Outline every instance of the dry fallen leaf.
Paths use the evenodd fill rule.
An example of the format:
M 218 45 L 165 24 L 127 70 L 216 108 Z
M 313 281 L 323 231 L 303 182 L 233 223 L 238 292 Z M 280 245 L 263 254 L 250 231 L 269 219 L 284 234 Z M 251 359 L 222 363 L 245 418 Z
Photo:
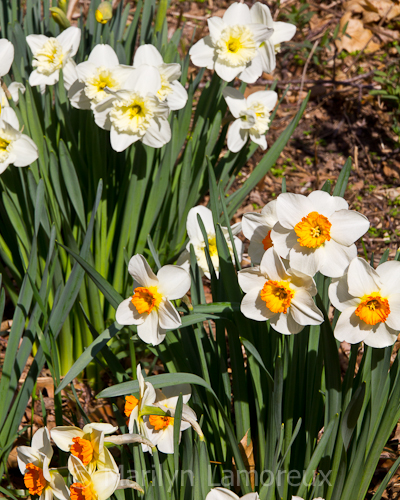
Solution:
M 367 42 L 372 38 L 372 31 L 364 28 L 364 24 L 361 20 L 352 18 L 352 11 L 347 11 L 340 20 L 340 32 L 342 32 L 347 23 L 347 28 L 345 34 L 343 35 L 335 41 L 337 47 L 339 51 L 344 49 L 349 52 L 353 52 L 363 50 L 366 45 L 365 53 L 374 52 L 379 49 L 380 45 L 371 40 L 366 47 Z

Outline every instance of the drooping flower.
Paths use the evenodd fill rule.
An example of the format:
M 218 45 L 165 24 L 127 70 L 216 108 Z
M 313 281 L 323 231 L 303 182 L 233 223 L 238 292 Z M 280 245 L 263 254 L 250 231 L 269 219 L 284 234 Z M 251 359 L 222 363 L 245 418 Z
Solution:
M 8 165 L 13 164 L 17 167 L 26 167 L 38 159 L 38 150 L 33 140 L 19 131 L 19 123 L 15 111 L 10 107 L 6 107 L 1 109 L 0 122 L 0 174 L 4 172 Z
M 290 23 L 278 22 L 274 22 L 269 9 L 267 5 L 257 2 L 251 7 L 250 11 L 252 22 L 262 24 L 272 29 L 273 29 L 273 34 L 261 44 L 258 50 L 262 63 L 262 70 L 267 73 L 271 73 L 276 68 L 276 53 L 280 52 L 280 43 L 291 40 L 295 34 L 296 30 L 296 26 Z
M 121 152 L 138 140 L 151 147 L 159 148 L 171 140 L 171 129 L 168 121 L 169 109 L 168 105 L 158 99 L 157 94 L 162 85 L 159 71 L 156 67 L 142 65 L 137 69 L 133 69 L 131 74 L 123 89 L 112 93 L 109 99 L 104 100 L 94 108 L 95 120 L 98 126 L 110 131 L 111 145 L 115 151 Z
M 245 237 L 250 240 L 248 252 L 252 262 L 252 264 L 259 264 L 266 250 L 272 247 L 273 243 L 271 237 L 271 230 L 278 221 L 276 211 L 276 205 L 277 201 L 273 200 L 263 207 L 261 213 L 244 213 L 242 220 L 242 230 Z
M 116 467 L 114 459 L 104 444 L 106 434 L 114 433 L 118 428 L 106 423 L 89 423 L 81 429 L 73 426 L 57 426 L 51 430 L 51 436 L 58 447 L 62 450 L 70 453 L 80 459 L 84 466 L 88 469 L 90 473 L 97 469 L 106 469 Z
M 120 65 L 117 55 L 110 45 L 102 44 L 98 44 L 93 49 L 87 61 L 81 63 L 76 66 L 76 71 L 78 79 L 71 87 L 68 94 L 73 106 L 80 109 L 92 109 L 98 104 L 107 99 L 110 99 L 110 94 L 104 90 L 115 91 L 123 89 L 126 81 L 132 74 L 132 68 Z
M 118 487 L 120 480 L 120 475 L 117 468 L 99 470 L 92 472 L 90 472 L 85 468 L 80 459 L 73 455 L 70 455 L 68 462 L 68 469 L 74 479 L 74 483 L 70 487 L 70 500 L 107 500 L 114 492 Z
M 247 317 L 259 321 L 269 320 L 272 327 L 277 331 L 283 334 L 292 334 L 300 332 L 307 325 L 320 325 L 324 319 L 322 312 L 317 308 L 312 298 L 317 292 L 314 279 L 293 269 L 286 269 L 281 259 L 274 249 L 270 248 L 265 253 L 259 266 L 238 271 L 238 279 L 242 290 L 246 293 L 241 304 L 241 311 Z
M 190 269 L 190 245 L 193 245 L 194 250 L 198 266 L 200 270 L 207 278 L 211 277 L 206 257 L 206 244 L 196 216 L 200 215 L 204 225 L 208 240 L 210 258 L 213 264 L 217 277 L 219 276 L 219 260 L 216 242 L 216 235 L 211 210 L 204 206 L 200 205 L 193 208 L 189 211 L 186 224 L 189 241 L 185 250 L 178 259 L 177 264 L 188 270 Z M 234 243 L 239 259 L 241 259 L 243 251 L 243 242 L 234 235 Z M 229 237 L 229 233 L 227 228 L 222 228 L 233 261 L 234 255 L 232 243 Z M 241 223 L 231 226 L 232 234 L 237 234 L 241 228 Z
M 189 52 L 193 64 L 197 66 L 215 70 L 218 75 L 224 80 L 230 82 L 236 77 L 248 83 L 253 83 L 262 75 L 262 62 L 258 50 L 260 44 L 272 36 L 274 30 L 260 23 L 253 23 L 248 5 L 239 3 L 234 3 L 229 6 L 222 18 L 212 17 L 207 20 L 210 34 L 193 45 Z
M 24 476 L 24 484 L 29 491 L 30 495 L 38 495 L 41 500 L 51 500 L 54 496 L 60 500 L 65 500 L 69 499 L 69 493 L 62 476 L 57 470 L 50 469 L 49 466 L 53 453 L 50 441 L 49 431 L 45 427 L 38 430 L 32 438 L 32 447 L 22 446 L 17 447 L 17 457 L 19 469 Z
M 145 342 L 157 345 L 162 342 L 168 330 L 172 330 L 180 327 L 182 323 L 178 312 L 170 301 L 182 298 L 188 292 L 191 282 L 188 272 L 178 266 L 168 265 L 162 267 L 155 276 L 143 255 L 138 254 L 130 259 L 128 270 L 130 274 L 134 279 L 133 295 L 119 305 L 116 312 L 116 321 L 122 325 L 137 325 L 137 331 L 140 338 Z
M 162 390 L 156 389 L 156 399 L 153 406 L 159 407 L 167 414 L 163 415 L 150 415 L 144 418 L 145 424 L 149 438 L 157 447 L 160 451 L 167 454 L 174 453 L 174 414 L 180 393 L 182 393 L 182 417 L 180 427 L 180 432 L 179 443 L 181 436 L 181 432 L 189 428 L 191 425 L 189 421 L 192 420 L 197 421 L 197 417 L 194 411 L 186 404 L 189 400 L 191 396 L 191 388 L 189 384 L 182 384 L 174 386 L 167 387 Z
M 341 313 L 335 328 L 334 335 L 339 340 L 355 344 L 362 341 L 372 347 L 386 347 L 394 344 L 400 331 L 400 262 L 396 261 L 386 262 L 380 265 L 374 270 L 364 259 L 356 258 L 349 265 L 347 274 L 332 283 L 329 287 L 329 296 L 332 303 Z
M 133 68 L 139 68 L 144 65 L 155 67 L 159 71 L 161 82 L 161 86 L 156 95 L 161 102 L 166 102 L 171 110 L 178 110 L 183 108 L 187 102 L 188 96 L 186 90 L 178 80 L 181 75 L 181 65 L 176 63 L 168 64 L 164 63 L 162 56 L 154 46 L 149 44 L 146 44 L 139 47 L 135 53 L 133 61 Z
M 2 77 L 8 73 L 11 67 L 14 57 L 14 47 L 12 43 L 6 39 L 0 39 L 0 77 Z
M 81 35 L 81 30 L 76 27 L 70 27 L 59 34 L 56 38 L 33 34 L 27 36 L 26 40 L 34 56 L 33 64 L 34 70 L 30 75 L 28 83 L 32 86 L 40 86 L 42 94 L 44 93 L 46 85 L 53 85 L 58 82 L 60 70 L 63 69 L 64 82 L 67 89 L 75 80 L 75 62 L 71 59 L 76 53 L 79 46 Z
M 231 125 L 228 131 L 227 142 L 229 151 L 236 152 L 241 150 L 249 138 L 263 149 L 267 149 L 267 144 L 265 134 L 269 127 L 270 118 L 270 114 L 277 101 L 277 94 L 273 91 L 259 91 L 252 94 L 246 99 L 242 93 L 231 87 L 226 87 L 223 91 L 223 95 L 227 103 L 232 114 L 236 119 Z
M 369 221 L 365 216 L 357 212 L 348 210 L 348 204 L 342 197 L 332 196 L 322 191 L 314 191 L 307 197 L 299 194 L 285 193 L 278 195 L 276 209 L 278 221 L 271 232 L 271 236 L 278 254 L 290 260 L 290 267 L 313 277 L 317 271 L 328 277 L 341 277 L 351 261 L 358 254 L 354 242 L 364 234 L 369 228 Z

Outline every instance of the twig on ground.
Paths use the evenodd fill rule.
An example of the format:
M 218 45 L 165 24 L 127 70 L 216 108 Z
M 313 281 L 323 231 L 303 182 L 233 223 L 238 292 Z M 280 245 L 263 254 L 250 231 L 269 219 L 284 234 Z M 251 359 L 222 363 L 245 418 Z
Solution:
M 298 101 L 298 105 L 300 106 L 301 100 L 301 95 L 303 88 L 305 78 L 308 66 L 311 59 L 319 43 L 319 40 L 316 40 L 314 44 L 305 64 L 302 76 L 300 88 Z

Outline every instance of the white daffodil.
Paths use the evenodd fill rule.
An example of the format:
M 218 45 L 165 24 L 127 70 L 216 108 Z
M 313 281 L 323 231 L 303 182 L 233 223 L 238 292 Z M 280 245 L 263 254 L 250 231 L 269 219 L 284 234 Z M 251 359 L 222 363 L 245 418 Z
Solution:
M 252 94 L 246 99 L 242 93 L 232 87 L 228 87 L 223 90 L 223 95 L 227 103 L 232 114 L 236 119 L 231 125 L 228 131 L 227 142 L 229 151 L 236 152 L 241 150 L 249 138 L 260 146 L 264 151 L 267 147 L 265 134 L 269 127 L 270 113 L 275 106 L 277 101 L 277 93 L 273 91 L 259 91 Z
M 253 83 L 262 75 L 262 61 L 258 51 L 260 44 L 272 36 L 274 30 L 260 23 L 254 23 L 251 16 L 249 7 L 245 4 L 239 3 L 234 3 L 229 6 L 222 18 L 212 17 L 208 19 L 209 35 L 195 43 L 189 51 L 193 65 L 215 70 L 219 77 L 224 80 L 230 82 L 236 77 L 248 83 Z
M 120 475 L 117 468 L 97 470 L 97 471 L 90 473 L 76 456 L 70 455 L 68 462 L 68 468 L 75 481 L 70 487 L 70 500 L 107 500 L 114 492 L 118 487 L 120 480 Z
M 104 445 L 105 438 L 105 434 L 110 434 L 115 432 L 118 428 L 106 423 L 91 423 L 86 425 L 82 429 L 72 426 L 60 426 L 56 427 L 51 430 L 51 436 L 58 447 L 62 450 L 70 453 L 80 459 L 84 466 L 92 473 L 95 469 L 113 468 L 116 467 L 114 459 L 108 450 Z
M 272 247 L 273 243 L 271 237 L 271 230 L 278 221 L 276 210 L 276 205 L 277 201 L 273 200 L 263 207 L 261 213 L 244 213 L 242 220 L 242 230 L 244 235 L 250 242 L 248 252 L 252 262 L 252 264 L 259 264 L 266 250 Z
M 352 259 L 356 257 L 358 251 L 353 243 L 369 229 L 369 221 L 365 216 L 357 212 L 348 210 L 348 204 L 342 197 L 332 196 L 322 191 L 314 191 L 307 197 L 299 194 L 285 193 L 278 195 L 276 209 L 278 220 L 271 233 L 271 237 L 274 243 L 274 247 L 281 256 L 289 259 L 290 267 L 312 276 L 318 271 L 329 277 L 339 277 L 343 275 Z
M 355 258 L 350 264 L 346 275 L 333 282 L 329 288 L 329 296 L 333 306 L 341 312 L 335 328 L 334 335 L 339 340 L 355 344 L 362 341 L 372 347 L 386 347 L 394 344 L 400 331 L 400 261 L 394 261 L 386 262 L 380 265 L 374 270 L 364 259 Z
M 76 53 L 79 46 L 81 35 L 81 30 L 76 27 L 69 27 L 60 34 L 56 38 L 33 34 L 27 36 L 26 40 L 34 56 L 33 67 L 36 69 L 30 74 L 29 81 L 30 86 L 40 86 L 42 94 L 44 93 L 46 85 L 53 85 L 58 82 L 60 69 L 63 69 L 64 82 L 67 90 L 76 79 L 75 62 L 71 59 Z
M 186 249 L 179 257 L 177 264 L 187 270 L 190 270 L 190 245 L 193 245 L 194 250 L 196 257 L 197 263 L 201 272 L 210 279 L 210 273 L 206 257 L 206 244 L 198 222 L 197 216 L 200 215 L 204 225 L 208 240 L 210 257 L 214 267 L 217 277 L 219 276 L 219 260 L 216 242 L 216 235 L 211 210 L 204 206 L 200 205 L 191 209 L 188 214 L 186 227 L 189 239 Z M 223 232 L 233 261 L 234 261 L 234 253 L 232 243 L 229 237 L 229 233 L 227 227 L 222 227 Z M 234 242 L 239 259 L 241 260 L 243 251 L 243 242 L 234 235 Z M 235 235 L 241 230 L 241 223 L 231 226 L 232 234 Z
M 94 48 L 89 56 L 88 60 L 75 66 L 78 79 L 71 87 L 68 94 L 73 107 L 80 109 L 88 109 L 93 108 L 98 104 L 106 99 L 110 99 L 110 94 L 105 91 L 106 87 L 108 90 L 115 91 L 124 88 L 124 84 L 131 74 L 132 68 L 120 65 L 117 55 L 110 45 L 98 44 Z
M 161 87 L 157 92 L 157 96 L 161 102 L 166 102 L 171 110 L 178 110 L 183 108 L 186 104 L 188 97 L 187 93 L 185 89 L 178 80 L 181 75 L 181 65 L 176 63 L 170 64 L 164 63 L 162 56 L 156 48 L 153 45 L 147 44 L 139 47 L 134 56 L 133 63 L 133 67 L 139 68 L 143 65 L 153 66 L 159 71 L 161 82 Z
M 11 67 L 14 57 L 14 47 L 12 43 L 6 39 L 0 39 L 0 77 L 2 77 L 8 73 Z
M 299 332 L 307 325 L 320 325 L 324 319 L 322 312 L 317 308 L 312 298 L 317 292 L 314 280 L 309 276 L 292 269 L 286 269 L 281 259 L 274 249 L 270 248 L 265 253 L 259 266 L 238 271 L 238 279 L 242 290 L 246 293 L 241 304 L 241 311 L 247 317 L 259 321 L 269 320 L 272 327 L 277 331 L 283 334 L 294 334 Z
M 181 436 L 181 432 L 189 428 L 191 425 L 189 421 L 192 420 L 197 421 L 197 417 L 194 411 L 186 404 L 189 400 L 191 396 L 191 388 L 189 384 L 182 384 L 165 388 L 162 391 L 156 388 L 156 399 L 153 405 L 160 408 L 167 414 L 163 415 L 147 415 L 144 419 L 149 439 L 155 444 L 160 451 L 167 454 L 174 453 L 174 414 L 180 393 L 182 393 L 182 417 L 180 427 L 180 432 L 179 443 Z
M 159 71 L 155 67 L 142 65 L 139 69 L 133 69 L 130 77 L 126 83 L 124 90 L 113 92 L 109 99 L 103 101 L 94 108 L 95 120 L 99 127 L 110 131 L 111 146 L 114 150 L 119 152 L 123 151 L 136 141 L 141 140 L 144 144 L 156 148 L 161 147 L 171 139 L 171 130 L 168 122 L 169 108 L 167 104 L 158 100 L 157 93 L 161 87 L 161 79 Z
M 35 161 L 38 157 L 38 150 L 33 140 L 19 131 L 19 123 L 15 111 L 10 107 L 6 107 L 2 109 L 0 117 L 0 175 L 11 164 L 17 167 L 24 167 L 29 165 Z
M 258 2 L 251 7 L 250 11 L 252 22 L 255 23 L 262 24 L 273 30 L 273 34 L 260 45 L 258 51 L 262 61 L 262 70 L 265 72 L 270 73 L 276 68 L 276 53 L 280 52 L 280 43 L 291 40 L 295 34 L 296 30 L 296 26 L 290 23 L 278 22 L 274 22 L 269 9 L 267 5 Z
M 155 276 L 146 260 L 142 255 L 138 254 L 130 259 L 128 270 L 130 274 L 134 279 L 133 295 L 119 305 L 116 312 L 116 321 L 122 325 L 137 325 L 138 336 L 145 342 L 157 345 L 162 342 L 168 330 L 172 330 L 180 327 L 182 323 L 179 314 L 170 301 L 182 298 L 188 292 L 191 282 L 188 272 L 178 266 L 168 265 L 162 267 Z
M 34 435 L 32 439 L 32 447 L 24 446 L 17 447 L 17 457 L 19 468 L 24 477 L 24 484 L 29 491 L 30 495 L 37 495 L 42 500 L 50 500 L 54 496 L 61 500 L 65 500 L 69 499 L 69 493 L 62 476 L 55 470 L 48 468 L 53 454 L 53 450 L 50 443 L 49 431 L 45 427 L 38 430 Z
M 17 105 L 19 101 L 19 92 L 20 90 L 22 94 L 24 94 L 26 90 L 25 86 L 21 83 L 17 82 L 12 82 L 7 88 L 9 95 Z M 6 93 L 2 87 L 0 87 L 0 110 L 5 107 L 9 107 L 9 98 L 8 98 Z
M 205 500 L 259 500 L 259 496 L 257 492 L 247 494 L 241 497 L 237 495 L 232 491 L 225 488 L 220 487 L 216 487 L 211 489 L 207 495 Z

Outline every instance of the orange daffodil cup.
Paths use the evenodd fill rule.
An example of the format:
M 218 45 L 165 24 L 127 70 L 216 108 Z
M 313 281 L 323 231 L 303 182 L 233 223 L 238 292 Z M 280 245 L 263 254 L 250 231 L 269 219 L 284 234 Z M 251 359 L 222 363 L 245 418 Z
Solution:
M 49 468 L 50 461 L 53 454 L 53 450 L 50 443 L 50 438 L 49 431 L 45 427 L 38 430 L 32 438 L 32 447 L 22 446 L 17 447 L 17 457 L 19 468 L 24 477 L 24 482 L 26 487 L 31 495 L 37 495 L 42 500 L 51 500 L 54 496 L 60 500 L 65 500 L 69 499 L 69 493 L 63 478 L 60 473 Z
M 116 312 L 116 321 L 122 325 L 137 325 L 138 336 L 145 342 L 157 345 L 162 342 L 168 330 L 172 330 L 180 327 L 182 323 L 179 313 L 172 304 L 171 300 L 181 299 L 188 291 L 191 283 L 189 273 L 179 266 L 167 265 L 162 267 L 155 276 L 143 255 L 137 254 L 130 259 L 128 270 L 134 280 L 133 295 L 119 305 Z
M 272 327 L 277 331 L 283 334 L 294 334 L 299 332 L 307 325 L 320 325 L 324 319 L 322 312 L 318 309 L 312 298 L 317 292 L 313 278 L 293 269 L 286 269 L 281 259 L 274 249 L 270 248 L 265 253 L 259 266 L 242 270 L 238 272 L 239 283 L 245 294 L 241 304 L 241 311 L 247 317 L 257 321 L 269 320 Z
M 332 196 L 325 192 L 317 190 L 311 193 L 307 197 L 299 194 L 285 193 L 278 196 L 276 207 L 278 222 L 271 231 L 271 236 L 275 249 L 280 256 L 289 260 L 290 267 L 310 276 L 314 276 L 318 271 L 327 277 L 337 278 L 343 275 L 352 259 L 356 257 L 357 251 L 354 242 L 362 236 L 369 228 L 369 221 L 365 216 L 357 212 L 348 210 L 348 203 L 342 198 L 338 196 Z
M 367 345 L 378 348 L 386 347 L 394 344 L 400 331 L 400 261 L 385 262 L 374 269 L 363 259 L 355 258 L 350 264 L 346 275 L 333 282 L 329 287 L 329 297 L 333 306 L 341 312 L 334 331 L 336 339 L 354 344 L 362 341 Z

